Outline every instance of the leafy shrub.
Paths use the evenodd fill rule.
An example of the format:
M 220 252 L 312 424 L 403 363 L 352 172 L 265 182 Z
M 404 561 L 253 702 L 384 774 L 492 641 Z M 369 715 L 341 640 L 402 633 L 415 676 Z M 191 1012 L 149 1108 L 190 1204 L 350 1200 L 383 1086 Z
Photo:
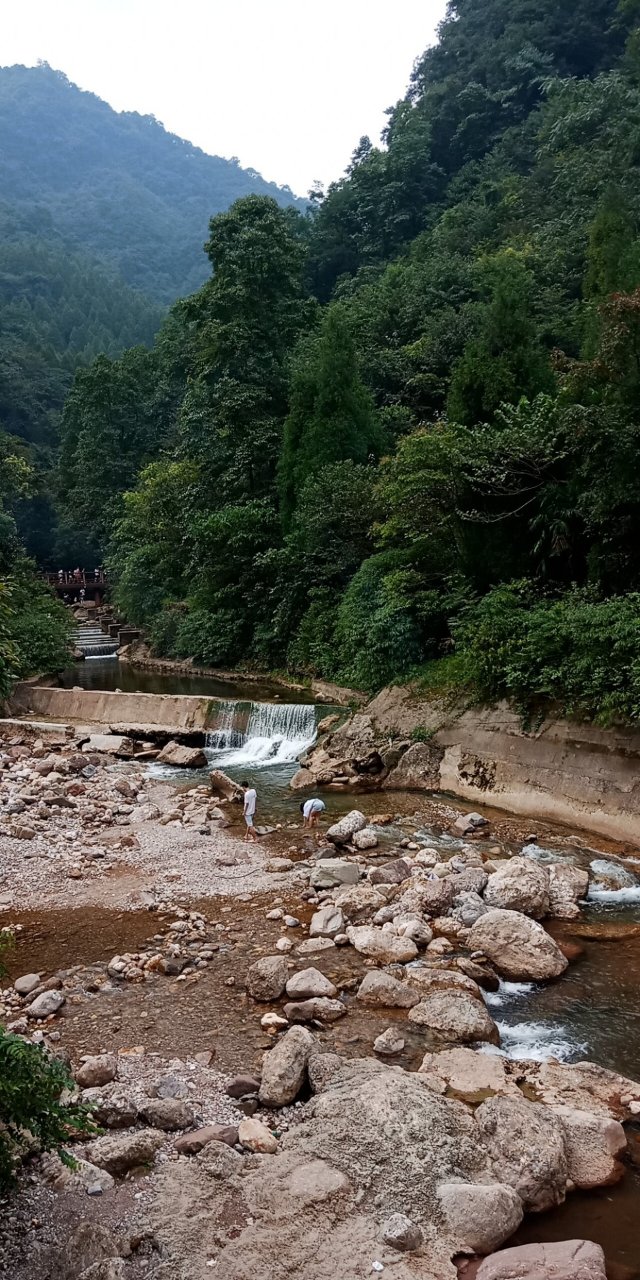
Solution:
M 231 609 L 222 609 L 210 612 L 204 609 L 194 609 L 184 616 L 178 626 L 175 642 L 175 652 L 178 657 L 193 657 L 194 661 L 212 666 L 235 662 L 242 651 L 242 619 Z
M 387 552 L 370 558 L 363 563 L 344 593 L 338 609 L 336 629 L 340 675 L 345 681 L 365 690 L 375 690 L 407 673 L 423 656 L 418 625 L 413 615 L 410 602 L 407 598 L 402 555 Z
M 66 1164 L 72 1163 L 63 1146 L 71 1131 L 96 1133 L 87 1107 L 61 1102 L 62 1090 L 74 1088 L 64 1064 L 39 1046 L 34 1045 L 0 1028 L 0 1186 L 12 1182 L 16 1161 L 26 1133 L 32 1135 L 41 1150 L 56 1150 Z
M 491 700 L 507 696 L 525 713 L 538 703 L 553 704 L 564 714 L 607 724 L 620 720 L 635 722 L 640 718 L 640 593 L 597 600 L 584 590 L 573 590 L 558 598 L 539 598 L 529 582 L 517 582 L 496 588 L 471 609 L 455 632 L 465 678 L 472 682 L 480 697 Z
M 71 622 L 70 614 L 44 583 L 37 578 L 31 562 L 21 557 L 13 568 L 11 575 L 6 581 L 0 607 L 0 693 L 4 682 L 5 691 L 13 679 L 32 675 L 53 673 L 62 670 L 70 661 L 70 645 Z

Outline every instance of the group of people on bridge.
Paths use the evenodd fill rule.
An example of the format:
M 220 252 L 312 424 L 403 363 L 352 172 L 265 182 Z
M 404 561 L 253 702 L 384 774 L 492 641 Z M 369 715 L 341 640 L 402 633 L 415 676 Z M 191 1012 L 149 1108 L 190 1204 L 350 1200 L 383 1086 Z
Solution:
M 96 584 L 106 582 L 106 575 L 104 569 L 98 566 L 94 570 L 87 573 L 84 568 L 78 568 L 71 570 L 59 569 L 57 573 L 58 585 L 86 586 L 88 582 Z

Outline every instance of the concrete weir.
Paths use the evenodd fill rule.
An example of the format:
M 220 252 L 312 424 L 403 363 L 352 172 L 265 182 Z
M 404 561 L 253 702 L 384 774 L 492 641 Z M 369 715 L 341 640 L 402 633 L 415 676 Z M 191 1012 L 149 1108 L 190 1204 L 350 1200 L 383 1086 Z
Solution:
M 183 736 L 196 735 L 201 736 L 214 725 L 220 708 L 220 700 L 201 696 L 151 694 L 49 687 L 20 682 L 13 691 L 8 707 L 9 715 L 34 715 L 66 723 L 78 723 L 108 726 L 118 731 L 137 729 L 148 733 L 161 732 Z

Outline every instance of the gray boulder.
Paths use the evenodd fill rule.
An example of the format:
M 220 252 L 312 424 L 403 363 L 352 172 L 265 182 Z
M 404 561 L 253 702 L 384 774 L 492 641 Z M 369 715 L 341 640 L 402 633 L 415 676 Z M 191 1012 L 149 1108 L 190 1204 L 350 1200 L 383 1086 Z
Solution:
M 310 883 L 313 888 L 320 889 L 330 889 L 336 886 L 357 884 L 360 877 L 360 872 L 356 863 L 336 858 L 326 858 L 319 861 L 313 869 L 310 876 Z
M 343 913 L 339 907 L 330 904 L 320 908 L 312 917 L 309 929 L 310 938 L 332 938 L 343 931 L 345 923 Z
M 249 967 L 246 974 L 245 981 L 247 989 L 252 997 L 256 1000 L 270 1002 L 278 999 L 284 991 L 288 975 L 288 967 L 286 959 L 281 955 L 275 955 L 262 957 Z
M 518 1227 L 524 1216 L 522 1203 L 517 1193 L 511 1186 L 498 1183 L 483 1185 L 464 1183 L 441 1184 L 438 1190 L 438 1199 L 449 1232 L 462 1242 L 461 1251 L 488 1255 L 503 1241 L 509 1238 Z
M 478 919 L 471 929 L 468 940 L 469 949 L 482 951 L 494 965 L 500 975 L 510 980 L 542 981 L 558 977 L 567 967 L 567 960 L 556 943 L 539 923 L 518 912 L 507 910 L 492 910 Z
M 62 992 L 55 990 L 51 990 L 40 993 L 26 1009 L 27 1016 L 32 1019 L 45 1018 L 56 1014 L 65 1003 L 66 998 Z
M 206 767 L 207 759 L 204 751 L 199 748 L 193 748 L 170 740 L 165 746 L 157 757 L 157 763 L 169 765 L 175 767 L 193 769 L 200 769 Z
M 291 976 L 286 983 L 286 993 L 293 1000 L 305 1000 L 320 997 L 327 997 L 333 1000 L 337 995 L 337 987 L 316 968 L 310 967 Z
M 298 1002 L 291 1002 L 284 1005 L 284 1013 L 289 1022 L 293 1024 L 317 1021 L 323 1023 L 332 1023 L 347 1014 L 347 1008 L 342 1001 L 325 997 L 317 997 Z
M 400 963 L 407 963 L 416 958 L 418 954 L 417 946 L 410 938 L 400 937 L 390 931 L 374 926 L 350 926 L 347 931 L 347 935 L 351 943 L 358 952 L 383 964 Z
M 565 1200 L 568 1172 L 563 1128 L 558 1118 L 545 1106 L 522 1099 L 496 1096 L 483 1102 L 475 1113 L 475 1122 L 489 1154 L 494 1175 L 498 1181 L 514 1188 L 527 1212 L 539 1212 L 560 1204 Z
M 328 829 L 326 835 L 328 840 L 335 845 L 344 845 L 350 843 L 356 832 L 363 830 L 367 825 L 365 816 L 359 810 L 352 810 Z
M 264 1057 L 259 1099 L 263 1106 L 284 1106 L 294 1101 L 301 1089 L 305 1079 L 307 1062 L 316 1045 L 314 1037 L 306 1028 L 295 1026 L 288 1031 Z
M 521 912 L 536 919 L 544 917 L 549 911 L 549 873 L 547 868 L 529 858 L 521 857 L 515 857 L 499 864 L 497 869 L 490 877 L 484 892 L 485 901 L 490 907 Z
M 482 1262 L 476 1274 L 476 1280 L 606 1280 L 605 1257 L 600 1246 L 590 1241 L 573 1239 L 555 1243 L 533 1244 L 519 1246 L 503 1250 Z
M 164 1136 L 153 1129 L 144 1129 L 133 1133 L 111 1134 L 100 1137 L 88 1146 L 88 1155 L 91 1162 L 115 1176 L 123 1175 L 132 1168 L 149 1165 L 153 1162 L 156 1153 L 165 1141 Z
M 412 1023 L 430 1029 L 445 1040 L 456 1043 L 488 1042 L 494 1044 L 499 1044 L 499 1032 L 485 1005 L 465 991 L 456 990 L 452 989 L 433 993 L 422 1000 L 410 1010 L 409 1019 Z
M 357 999 L 367 1005 L 382 1007 L 410 1008 L 419 1003 L 420 998 L 415 989 L 382 970 L 371 969 L 365 976 L 357 992 Z
M 140 1107 L 140 1117 L 153 1128 L 169 1132 L 188 1128 L 193 1124 L 194 1116 L 191 1108 L 179 1099 L 167 1097 L 151 1099 Z
M 103 1054 L 86 1058 L 73 1075 L 79 1087 L 83 1089 L 103 1086 L 115 1080 L 117 1073 L 117 1057 L 113 1054 Z

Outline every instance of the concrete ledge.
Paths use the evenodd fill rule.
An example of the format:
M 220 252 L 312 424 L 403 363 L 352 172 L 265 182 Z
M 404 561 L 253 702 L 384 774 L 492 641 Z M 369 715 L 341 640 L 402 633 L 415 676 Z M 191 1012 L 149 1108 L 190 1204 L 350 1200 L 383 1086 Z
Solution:
M 204 733 L 215 721 L 221 699 L 183 695 L 167 695 L 45 687 L 22 683 L 17 685 L 10 698 L 8 710 L 18 715 L 30 713 L 67 722 L 124 727 L 153 726 L 154 731 L 165 730 L 178 733 Z

